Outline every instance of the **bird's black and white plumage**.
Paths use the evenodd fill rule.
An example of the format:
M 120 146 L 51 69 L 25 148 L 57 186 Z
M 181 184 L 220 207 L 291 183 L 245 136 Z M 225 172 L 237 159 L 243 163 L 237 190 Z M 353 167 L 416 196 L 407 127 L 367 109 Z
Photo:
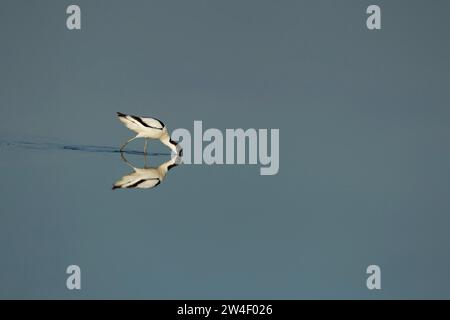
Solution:
M 168 171 L 172 168 L 176 166 L 180 163 L 180 158 L 176 156 L 164 163 L 157 167 L 153 167 L 137 168 L 128 162 L 122 154 L 122 158 L 126 164 L 130 166 L 133 170 L 133 172 L 124 176 L 114 183 L 112 189 L 132 189 L 136 188 L 143 189 L 153 188 L 159 185 L 164 179 Z
M 167 129 L 163 122 L 155 118 L 147 118 L 131 115 L 124 114 L 117 111 L 117 115 L 120 121 L 129 129 L 137 133 L 135 137 L 129 140 L 120 147 L 121 152 L 127 144 L 133 140 L 137 138 L 144 138 L 145 142 L 144 153 L 147 154 L 147 139 L 159 139 L 162 143 L 166 145 L 175 153 L 181 155 L 181 148 L 176 142 L 171 139 Z

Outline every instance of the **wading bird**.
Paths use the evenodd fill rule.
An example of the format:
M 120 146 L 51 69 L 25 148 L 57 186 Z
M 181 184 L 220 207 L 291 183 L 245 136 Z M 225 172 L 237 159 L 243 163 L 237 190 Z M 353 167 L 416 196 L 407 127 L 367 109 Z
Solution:
M 144 118 L 132 115 L 128 115 L 118 112 L 117 111 L 117 115 L 122 123 L 124 123 L 127 128 L 137 133 L 137 135 L 129 140 L 121 146 L 120 151 L 122 151 L 127 144 L 133 140 L 137 138 L 145 138 L 144 154 L 147 154 L 147 143 L 148 139 L 158 139 L 164 144 L 170 148 L 173 152 L 181 156 L 182 154 L 182 150 L 178 143 L 172 140 L 165 125 L 159 120 L 155 118 Z
M 144 168 L 135 168 L 124 156 L 122 152 L 121 154 L 122 160 L 129 166 L 133 169 L 134 172 L 124 176 L 115 183 L 112 188 L 113 190 L 118 188 L 127 189 L 138 188 L 142 189 L 153 188 L 159 185 L 164 179 L 168 171 L 179 164 L 181 160 L 178 156 L 174 156 L 173 158 L 157 167 L 147 167 L 146 164 Z

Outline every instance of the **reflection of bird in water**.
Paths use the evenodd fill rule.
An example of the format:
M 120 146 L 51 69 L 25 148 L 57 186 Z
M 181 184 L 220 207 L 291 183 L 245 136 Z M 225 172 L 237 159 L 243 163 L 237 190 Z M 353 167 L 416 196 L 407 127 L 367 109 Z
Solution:
M 120 121 L 125 124 L 126 127 L 133 131 L 137 133 L 137 135 L 129 140 L 121 146 L 120 151 L 122 151 L 127 144 L 133 140 L 137 138 L 144 138 L 145 140 L 144 153 L 147 154 L 147 143 L 148 139 L 159 139 L 162 143 L 166 145 L 175 153 L 181 156 L 182 150 L 178 143 L 172 140 L 165 125 L 159 120 L 155 118 L 144 118 L 132 115 L 128 115 L 118 112 L 117 113 Z
M 152 188 L 158 186 L 164 179 L 168 171 L 172 168 L 178 165 L 181 161 L 180 157 L 176 156 L 164 163 L 157 167 L 147 167 L 146 164 L 144 168 L 135 168 L 124 156 L 122 152 L 121 154 L 122 160 L 135 171 L 124 176 L 115 183 L 112 188 L 113 190 L 118 188 L 127 189 L 138 188 L 143 189 Z M 146 162 L 146 156 L 145 159 Z

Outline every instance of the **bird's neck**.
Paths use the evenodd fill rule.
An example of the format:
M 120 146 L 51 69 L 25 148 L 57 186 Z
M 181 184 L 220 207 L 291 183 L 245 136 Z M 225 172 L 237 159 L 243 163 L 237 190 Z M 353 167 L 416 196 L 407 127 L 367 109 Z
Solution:
M 162 143 L 169 147 L 174 153 L 177 153 L 177 149 L 176 147 L 177 145 L 178 144 L 171 140 L 171 139 L 169 135 L 170 134 L 166 134 L 160 139 Z
M 158 167 L 158 171 L 163 175 L 164 175 L 168 172 L 167 171 L 176 166 L 181 162 L 180 158 L 178 156 L 174 156 L 168 161 L 162 164 Z

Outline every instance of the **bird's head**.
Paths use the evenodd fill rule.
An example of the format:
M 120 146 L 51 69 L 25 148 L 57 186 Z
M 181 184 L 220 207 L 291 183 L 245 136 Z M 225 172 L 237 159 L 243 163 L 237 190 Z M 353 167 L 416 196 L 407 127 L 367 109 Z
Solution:
M 176 152 L 176 155 L 181 157 L 183 152 L 183 150 L 180 144 L 176 142 L 170 138 L 169 140 L 169 144 L 172 146 L 170 147 L 175 154 Z
M 161 139 L 162 143 L 163 143 L 169 147 L 176 155 L 181 157 L 182 155 L 182 149 L 179 143 L 178 143 L 170 138 L 169 134 L 165 134 Z

